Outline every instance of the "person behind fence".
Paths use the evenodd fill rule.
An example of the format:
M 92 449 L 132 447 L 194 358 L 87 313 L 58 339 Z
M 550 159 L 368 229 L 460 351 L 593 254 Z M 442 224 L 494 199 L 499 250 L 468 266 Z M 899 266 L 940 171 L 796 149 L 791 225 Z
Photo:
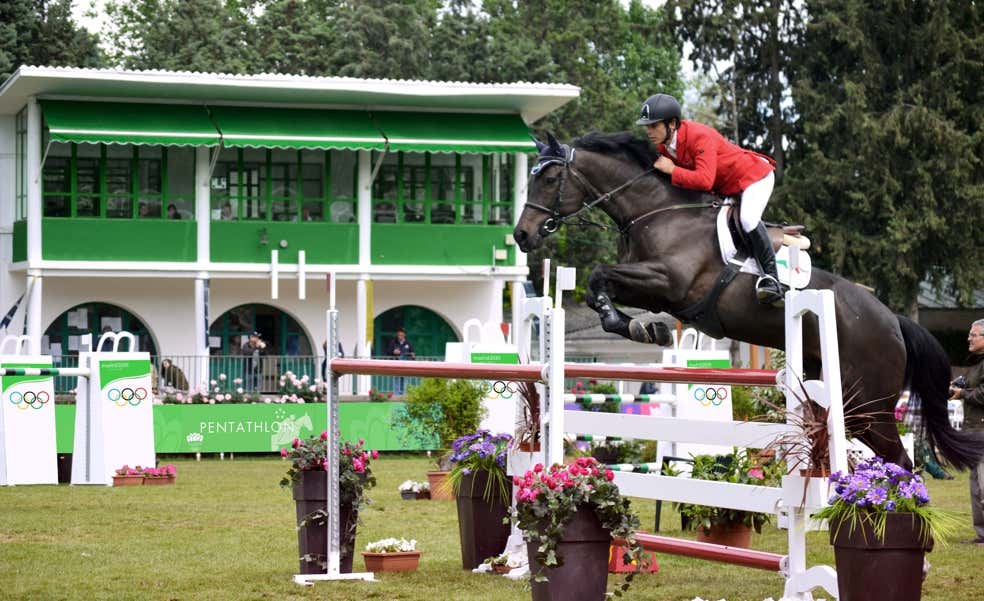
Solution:
M 398 360 L 413 360 L 415 357 L 413 346 L 407 338 L 405 329 L 401 327 L 397 329 L 396 334 L 389 347 L 388 351 L 388 355 Z M 405 393 L 405 378 L 397 376 L 394 380 L 394 395 L 402 395 Z
M 327 383 L 327 341 L 324 341 L 322 345 L 323 353 L 324 357 L 321 364 L 321 377 L 322 381 Z M 344 358 L 345 356 L 342 344 L 338 341 L 337 346 L 337 358 Z
M 170 388 L 175 390 L 184 391 L 189 390 L 187 378 L 181 369 L 175 365 L 171 359 L 166 358 L 161 361 L 160 370 L 160 384 L 165 389 Z
M 247 390 L 255 391 L 259 388 L 259 384 L 261 368 L 261 353 L 266 347 L 259 332 L 255 331 L 250 334 L 248 339 L 242 346 L 242 353 L 245 357 L 244 374 L 244 380 Z
M 950 388 L 951 398 L 963 401 L 965 418 L 963 430 L 984 431 L 984 319 L 973 321 L 968 335 L 969 369 L 963 376 L 954 381 Z M 975 530 L 975 538 L 964 542 L 984 546 L 984 458 L 970 473 L 970 495 L 973 525 Z

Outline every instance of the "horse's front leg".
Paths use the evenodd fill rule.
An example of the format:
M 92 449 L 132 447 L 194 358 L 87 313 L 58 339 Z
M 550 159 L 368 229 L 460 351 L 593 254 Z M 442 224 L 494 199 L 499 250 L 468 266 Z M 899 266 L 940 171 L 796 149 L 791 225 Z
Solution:
M 646 273 L 652 275 L 654 271 L 653 267 L 638 269 L 647 264 L 621 264 L 596 266 L 589 278 L 587 301 L 588 306 L 598 313 L 604 331 L 618 334 L 633 341 L 664 346 L 669 345 L 672 341 L 669 329 L 665 324 L 657 322 L 645 322 L 627 315 L 614 306 L 614 300 L 656 312 L 659 310 L 651 302 L 659 296 L 649 297 L 649 302 L 629 302 L 622 298 L 639 298 L 633 293 L 625 293 L 636 284 L 641 288 L 651 288 L 654 280 L 646 277 Z

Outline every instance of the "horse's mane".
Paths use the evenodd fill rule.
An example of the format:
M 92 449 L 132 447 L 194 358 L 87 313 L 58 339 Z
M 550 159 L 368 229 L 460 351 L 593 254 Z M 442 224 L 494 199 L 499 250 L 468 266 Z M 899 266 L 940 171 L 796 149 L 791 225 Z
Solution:
M 643 168 L 650 168 L 659 155 L 647 140 L 639 138 L 628 132 L 609 133 L 591 132 L 582 137 L 575 139 L 572 143 L 575 147 L 611 156 L 619 156 L 636 163 Z

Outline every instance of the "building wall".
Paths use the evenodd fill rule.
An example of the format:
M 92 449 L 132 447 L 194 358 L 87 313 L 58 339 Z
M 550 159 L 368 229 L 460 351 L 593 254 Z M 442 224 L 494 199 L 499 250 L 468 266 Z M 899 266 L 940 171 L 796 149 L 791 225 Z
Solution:
M 0 267 L 0 303 L 0 315 L 4 314 L 24 289 L 24 278 L 18 274 L 12 274 L 6 268 L 10 263 L 12 255 L 12 224 L 15 212 L 14 201 L 16 180 L 15 131 L 15 115 L 0 115 Z M 22 321 L 21 316 L 17 316 L 16 329 L 12 323 L 10 331 L 20 333 Z

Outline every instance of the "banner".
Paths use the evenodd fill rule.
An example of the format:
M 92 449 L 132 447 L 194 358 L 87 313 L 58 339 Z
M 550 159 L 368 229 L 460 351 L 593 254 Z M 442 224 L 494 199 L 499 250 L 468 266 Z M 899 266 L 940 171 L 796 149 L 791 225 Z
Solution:
M 57 470 L 55 460 L 55 418 L 53 376 L 25 376 L 0 376 L 0 485 L 41 484 L 57 484 Z M 51 368 L 51 357 L 10 356 L 0 359 L 3 368 Z

